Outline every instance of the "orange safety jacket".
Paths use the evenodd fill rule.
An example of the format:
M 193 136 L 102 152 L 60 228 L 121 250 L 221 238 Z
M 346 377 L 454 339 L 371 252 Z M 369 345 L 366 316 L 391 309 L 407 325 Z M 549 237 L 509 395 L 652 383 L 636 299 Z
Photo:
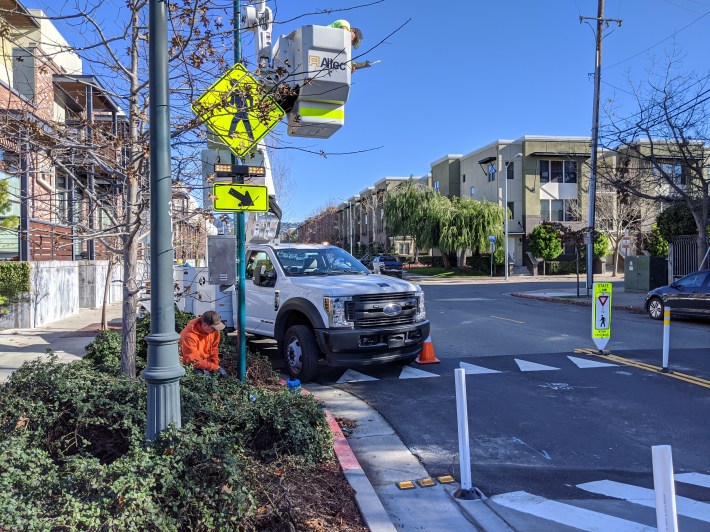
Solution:
M 203 332 L 200 322 L 202 318 L 198 317 L 190 321 L 180 334 L 181 363 L 191 365 L 195 368 L 212 372 L 219 370 L 219 360 L 218 349 L 220 338 L 220 332 L 214 330 L 207 333 Z

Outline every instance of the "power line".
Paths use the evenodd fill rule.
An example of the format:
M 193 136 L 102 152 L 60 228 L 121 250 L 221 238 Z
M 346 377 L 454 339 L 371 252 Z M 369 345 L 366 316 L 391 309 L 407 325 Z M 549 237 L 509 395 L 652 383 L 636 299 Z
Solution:
M 679 33 L 687 29 L 698 22 L 709 14 L 710 14 L 710 10 L 709 10 L 684 27 L 676 31 L 667 37 L 643 50 L 623 60 L 608 66 L 604 67 L 604 70 L 607 70 L 629 61 L 647 52 L 653 48 L 675 37 Z

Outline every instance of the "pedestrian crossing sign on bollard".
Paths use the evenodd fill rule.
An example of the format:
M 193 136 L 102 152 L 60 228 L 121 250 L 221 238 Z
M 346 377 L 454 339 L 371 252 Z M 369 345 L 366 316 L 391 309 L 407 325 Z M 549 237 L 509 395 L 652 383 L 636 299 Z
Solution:
M 257 81 L 242 64 L 237 63 L 192 104 L 192 110 L 209 128 L 238 157 L 244 157 L 254 149 L 259 141 L 281 121 L 286 114 L 273 97 L 267 94 Z
M 592 338 L 599 350 L 603 350 L 610 338 L 611 332 L 612 302 L 612 283 L 598 282 L 593 284 L 592 325 Z

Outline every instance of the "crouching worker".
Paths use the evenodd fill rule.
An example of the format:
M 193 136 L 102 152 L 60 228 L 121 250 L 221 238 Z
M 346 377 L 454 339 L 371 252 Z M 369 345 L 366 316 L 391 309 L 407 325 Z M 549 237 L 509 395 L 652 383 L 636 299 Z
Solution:
M 218 349 L 220 340 L 220 332 L 225 326 L 221 321 L 220 315 L 214 311 L 207 311 L 201 316 L 190 321 L 180 334 L 180 341 L 181 363 L 193 366 L 195 372 L 211 375 L 217 373 L 221 376 L 227 377 L 227 372 L 220 366 Z

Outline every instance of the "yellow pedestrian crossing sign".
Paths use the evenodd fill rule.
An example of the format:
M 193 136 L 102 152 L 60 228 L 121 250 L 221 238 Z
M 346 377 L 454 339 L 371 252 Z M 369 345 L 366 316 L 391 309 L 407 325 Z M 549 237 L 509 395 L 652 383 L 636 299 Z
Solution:
M 592 323 L 592 338 L 599 350 L 603 350 L 610 338 L 611 332 L 612 298 L 612 283 L 598 282 L 593 284 Z
M 213 202 L 213 210 L 219 212 L 242 212 L 246 211 L 257 212 L 267 212 L 269 207 L 268 187 L 263 185 L 247 185 L 224 183 L 214 183 L 211 198 Z
M 270 95 L 264 93 L 264 89 L 242 64 L 237 63 L 192 104 L 192 110 L 238 157 L 245 157 L 268 132 L 275 127 L 285 115 L 284 111 Z

